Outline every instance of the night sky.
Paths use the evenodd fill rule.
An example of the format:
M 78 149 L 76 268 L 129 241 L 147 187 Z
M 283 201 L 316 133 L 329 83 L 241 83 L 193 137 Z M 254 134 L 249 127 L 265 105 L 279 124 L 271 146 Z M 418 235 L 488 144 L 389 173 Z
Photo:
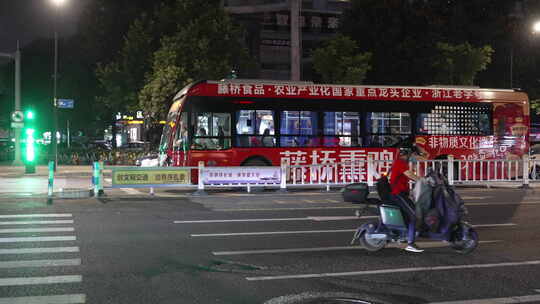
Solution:
M 13 52 L 16 48 L 16 43 L 19 39 L 23 45 L 28 43 L 35 39 L 43 37 L 53 37 L 54 33 L 55 8 L 52 4 L 50 0 L 0 0 L 0 52 Z M 85 3 L 92 0 L 66 0 L 66 6 L 59 10 L 59 31 L 60 35 L 70 35 L 76 32 L 78 17 Z

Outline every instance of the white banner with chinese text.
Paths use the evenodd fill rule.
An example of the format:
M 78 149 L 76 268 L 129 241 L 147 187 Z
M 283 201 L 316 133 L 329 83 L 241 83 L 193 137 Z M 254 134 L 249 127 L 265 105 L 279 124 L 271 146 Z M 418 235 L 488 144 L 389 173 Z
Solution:
M 280 167 L 205 167 L 202 174 L 203 182 L 206 185 L 238 184 L 279 184 L 281 180 L 281 171 Z

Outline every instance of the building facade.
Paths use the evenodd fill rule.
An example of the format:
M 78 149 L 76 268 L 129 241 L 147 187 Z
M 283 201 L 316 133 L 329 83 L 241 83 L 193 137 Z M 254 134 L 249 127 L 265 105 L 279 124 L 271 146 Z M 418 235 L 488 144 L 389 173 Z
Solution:
M 233 17 L 239 23 L 246 29 L 245 40 L 251 56 L 256 60 L 257 65 L 256 78 L 287 80 L 291 78 L 291 30 L 290 26 L 292 17 L 291 10 L 291 0 L 223 0 L 223 6 Z M 298 22 L 300 27 L 301 69 L 301 80 L 312 80 L 314 75 L 312 70 L 311 53 L 313 49 L 320 46 L 322 41 L 334 36 L 339 28 L 342 16 L 344 10 L 351 6 L 350 0 L 295 0 L 301 2 Z

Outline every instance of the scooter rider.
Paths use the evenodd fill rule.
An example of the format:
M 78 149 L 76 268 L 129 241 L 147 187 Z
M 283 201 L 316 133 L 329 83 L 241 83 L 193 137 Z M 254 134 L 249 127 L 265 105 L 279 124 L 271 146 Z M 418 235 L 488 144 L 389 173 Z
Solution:
M 408 222 L 408 244 L 405 250 L 407 251 L 419 253 L 425 251 L 417 247 L 415 243 L 416 231 L 416 217 L 414 203 L 409 196 L 409 181 L 412 180 L 417 181 L 419 178 L 414 172 L 409 169 L 409 159 L 411 152 L 403 149 L 399 153 L 399 157 L 394 162 L 391 171 L 390 183 L 392 190 L 391 194 L 396 197 L 394 199 L 395 203 L 399 205 L 405 216 Z

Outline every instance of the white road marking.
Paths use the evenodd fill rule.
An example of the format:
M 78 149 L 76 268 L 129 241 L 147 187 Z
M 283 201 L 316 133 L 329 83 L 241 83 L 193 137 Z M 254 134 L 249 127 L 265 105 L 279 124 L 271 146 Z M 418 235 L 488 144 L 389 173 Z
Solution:
M 8 261 L 0 262 L 0 268 L 12 268 L 33 267 L 46 267 L 69 266 L 77 266 L 81 265 L 81 259 L 53 259 L 49 260 L 30 260 Z
M 340 229 L 338 230 L 310 230 L 288 231 L 277 231 L 255 232 L 228 233 L 221 233 L 199 234 L 191 234 L 191 237 L 217 237 L 240 236 L 245 236 L 268 235 L 272 235 L 295 234 L 302 234 L 325 233 L 335 233 L 354 232 L 358 229 Z M 509 226 L 516 226 L 516 224 L 510 223 L 503 224 L 493 224 L 473 225 L 473 227 L 478 228 L 500 227 Z
M 504 304 L 525 303 L 536 302 L 540 301 L 540 295 L 529 295 L 525 296 L 520 296 L 501 298 L 481 299 L 469 300 L 457 301 L 437 302 L 433 302 L 430 304 Z
M 328 199 L 326 200 L 332 203 L 339 203 L 339 201 L 331 199 Z
M 473 227 L 478 228 L 498 227 L 504 227 L 513 226 L 517 226 L 517 224 L 513 223 L 503 223 L 501 224 L 485 224 L 473 225 Z
M 311 200 L 303 199 L 305 200 L 301 200 L 304 202 L 309 203 L 325 203 L 323 202 L 318 202 Z
M 34 225 L 51 224 L 72 224 L 75 222 L 72 220 L 52 220 L 48 221 L 46 220 L 44 221 L 4 221 L 0 222 L 0 225 Z
M 301 221 L 310 220 L 310 219 L 306 217 L 301 217 L 303 218 L 271 218 L 245 219 L 241 219 L 219 220 L 196 220 L 178 221 L 174 221 L 175 224 L 183 224 L 204 223 L 220 223 L 241 222 L 261 222 L 282 221 Z
M 122 191 L 128 194 L 133 195 L 139 195 L 142 193 L 137 190 L 133 188 L 120 188 Z
M 0 255 L 3 254 L 31 254 L 52 253 L 75 252 L 79 252 L 79 247 L 43 247 L 41 248 L 22 248 L 4 249 L 0 249 Z
M 344 229 L 342 230 L 312 230 L 290 231 L 283 231 L 261 232 L 254 232 L 232 233 L 224 233 L 202 234 L 191 234 L 191 237 L 211 237 L 232 236 L 243 236 L 266 235 L 271 235 L 294 234 L 301 234 L 324 233 L 334 233 L 349 232 L 353 232 L 357 229 Z
M 213 211 L 220 212 L 249 212 L 254 211 L 252 212 L 261 211 L 280 211 L 303 210 L 313 210 L 336 209 L 359 209 L 359 207 L 357 206 L 330 206 L 328 207 L 313 207 L 281 208 L 241 208 L 219 209 L 213 209 Z
M 378 218 L 378 216 L 364 216 L 360 217 L 354 216 L 313 216 L 308 218 L 314 221 L 331 221 L 350 220 L 365 219 L 369 219 Z
M 336 209 L 357 209 L 361 208 L 358 205 L 354 206 L 338 206 L 316 207 L 302 207 L 280 208 L 241 208 L 219 209 L 213 209 L 213 211 L 220 212 L 247 212 L 254 211 L 252 212 L 261 211 L 280 211 L 303 210 L 313 210 Z M 540 202 L 521 202 L 519 203 L 465 203 L 466 206 L 497 206 L 520 205 L 540 205 Z
M 520 202 L 518 203 L 465 203 L 466 206 L 497 206 L 516 205 L 540 205 L 540 202 Z
M 379 216 L 365 216 L 361 217 L 351 216 L 321 216 L 317 217 L 310 217 L 288 218 L 266 218 L 244 219 L 240 219 L 218 220 L 194 220 L 178 221 L 174 221 L 175 224 L 184 224 L 207 223 L 223 223 L 246 222 L 262 222 L 285 221 L 328 221 L 351 220 L 377 218 Z
M 22 297 L 0 298 L 0 304 L 82 304 L 86 302 L 86 296 L 83 294 L 73 294 L 69 295 L 62 295 L 44 296 Z
M 0 243 L 25 242 L 38 242 L 59 241 L 75 241 L 77 237 L 73 236 L 50 236 L 48 237 L 18 237 L 4 238 L 0 238 Z
M 412 272 L 435 271 L 467 269 L 495 268 L 498 267 L 527 266 L 540 265 L 540 260 L 532 260 L 534 261 L 513 262 L 501 263 L 479 264 L 444 266 L 417 267 L 415 268 L 399 268 L 375 270 L 359 271 L 348 272 L 326 273 L 305 274 L 293 275 L 269 276 L 246 277 L 246 280 L 251 281 L 282 280 L 283 279 L 301 279 L 314 278 L 331 277 L 354 276 L 358 276 L 382 274 L 407 273 Z
M 82 282 L 82 275 L 62 275 L 60 276 L 33 277 L 26 277 L 4 278 L 0 278 L 0 286 L 17 286 L 28 285 L 49 284 L 72 283 L 78 283 Z
M 11 229 L 0 229 L 0 233 L 18 233 L 37 232 L 70 232 L 74 231 L 74 228 L 70 227 L 54 227 L 52 228 L 31 228 Z
M 494 198 L 491 196 L 462 196 L 461 198 L 464 200 L 481 200 L 489 198 Z
M 51 217 L 72 217 L 72 214 L 14 214 L 12 215 L 0 215 L 0 218 L 39 218 L 44 217 L 42 218 Z
M 260 254 L 288 253 L 311 252 L 333 251 L 350 250 L 364 250 L 364 248 L 360 246 L 335 246 L 333 247 L 324 247 L 302 248 L 278 249 L 249 250 L 239 251 L 220 251 L 212 252 L 213 255 L 218 256 L 243 255 Z M 432 248 L 449 247 L 449 244 L 442 242 L 416 242 L 422 248 Z M 503 241 L 501 240 L 493 240 L 491 241 L 480 241 L 480 244 L 498 243 Z M 393 243 L 386 246 L 392 248 L 399 248 L 404 245 Z
M 275 203 L 280 204 L 286 204 L 287 202 L 280 200 L 274 200 Z

